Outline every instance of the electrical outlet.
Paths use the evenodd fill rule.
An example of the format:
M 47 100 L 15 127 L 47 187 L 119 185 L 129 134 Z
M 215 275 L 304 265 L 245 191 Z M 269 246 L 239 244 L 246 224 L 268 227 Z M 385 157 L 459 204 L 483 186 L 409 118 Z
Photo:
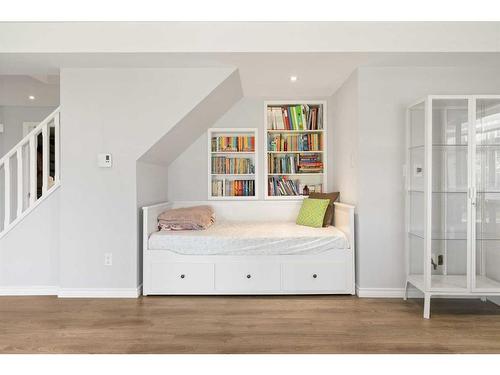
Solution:
M 443 255 L 438 255 L 438 265 L 440 266 L 444 264 L 444 259 Z
M 104 265 L 107 266 L 112 266 L 112 253 L 105 253 L 104 256 Z

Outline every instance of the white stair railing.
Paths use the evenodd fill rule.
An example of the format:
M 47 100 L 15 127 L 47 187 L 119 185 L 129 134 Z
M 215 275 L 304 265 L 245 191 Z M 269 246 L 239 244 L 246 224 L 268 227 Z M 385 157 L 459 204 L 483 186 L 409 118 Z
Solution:
M 0 221 L 0 239 L 60 185 L 60 108 L 57 108 L 34 129 L 28 134 L 14 147 L 0 159 L 0 177 L 3 169 L 4 190 L 3 200 L 0 205 L 0 214 L 3 210 L 3 223 Z M 12 177 L 14 170 L 17 175 L 16 191 L 12 192 Z M 53 153 L 54 168 L 51 172 L 50 161 L 51 150 Z M 41 168 L 41 191 L 37 191 L 40 177 L 38 172 Z M 40 137 L 42 155 L 38 154 Z M 51 146 L 50 138 L 52 134 L 54 142 Z M 13 204 L 16 204 L 16 209 L 13 213 Z M 15 156 L 17 163 L 12 163 Z

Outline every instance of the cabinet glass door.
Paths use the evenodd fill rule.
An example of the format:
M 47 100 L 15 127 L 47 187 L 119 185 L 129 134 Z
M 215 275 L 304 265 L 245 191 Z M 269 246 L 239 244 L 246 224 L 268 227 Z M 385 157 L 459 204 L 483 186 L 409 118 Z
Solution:
M 476 142 L 475 151 L 475 181 L 476 185 L 475 214 L 476 223 L 475 228 L 475 248 L 473 248 L 473 263 L 475 270 L 473 274 L 473 288 L 477 291 L 483 290 L 488 291 L 500 290 L 500 242 L 500 99 L 476 99 L 475 138 Z
M 467 197 L 468 187 L 468 150 L 469 140 L 468 99 L 432 99 L 431 107 L 432 133 L 432 176 L 431 209 L 432 227 L 430 231 L 431 241 L 430 255 L 431 259 L 427 265 L 431 279 L 430 287 L 434 290 L 459 290 L 468 288 L 468 269 L 467 265 L 468 257 L 468 201 Z

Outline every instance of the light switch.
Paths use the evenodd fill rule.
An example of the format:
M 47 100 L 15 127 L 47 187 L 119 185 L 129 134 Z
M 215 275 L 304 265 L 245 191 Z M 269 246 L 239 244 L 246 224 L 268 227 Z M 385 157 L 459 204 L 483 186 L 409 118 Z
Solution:
M 1 122 L 0 124 L 0 133 L 3 133 L 4 131 L 4 126 Z
M 105 168 L 111 168 L 112 166 L 112 155 L 108 153 L 104 153 L 106 154 L 98 154 L 98 167 Z

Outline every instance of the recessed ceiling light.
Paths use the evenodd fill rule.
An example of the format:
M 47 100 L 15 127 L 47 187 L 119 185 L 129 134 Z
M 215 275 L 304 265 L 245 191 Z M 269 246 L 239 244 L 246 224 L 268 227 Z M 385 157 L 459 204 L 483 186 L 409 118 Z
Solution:
M 35 96 L 31 95 L 27 97 L 29 98 L 27 99 L 31 100 L 35 100 Z
M 297 80 L 297 76 L 290 76 L 290 81 L 292 82 L 296 82 Z

